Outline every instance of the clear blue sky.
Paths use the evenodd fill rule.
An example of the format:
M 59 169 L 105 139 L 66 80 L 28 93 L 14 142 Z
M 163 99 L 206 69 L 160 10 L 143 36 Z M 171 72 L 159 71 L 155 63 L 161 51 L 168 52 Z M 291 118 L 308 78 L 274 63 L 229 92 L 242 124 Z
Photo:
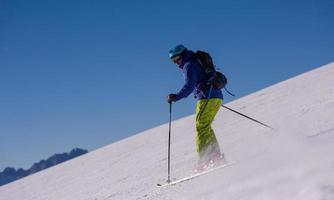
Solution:
M 6 166 L 29 168 L 32 163 L 56 153 L 64 152 L 76 147 L 80 147 L 93 150 L 168 121 L 168 105 L 165 98 L 168 93 L 177 92 L 183 84 L 183 78 L 179 70 L 168 60 L 168 51 L 177 44 L 183 44 L 191 49 L 200 49 L 210 51 L 216 63 L 229 77 L 229 88 L 240 97 L 319 66 L 334 61 L 334 0 L 225 0 L 209 1 L 197 0 L 181 1 L 171 0 L 167 1 L 91 0 L 0 0 L 0 171 Z M 187 99 L 175 104 L 173 118 L 179 118 L 193 113 L 195 101 L 191 95 Z M 236 99 L 226 95 L 226 102 Z

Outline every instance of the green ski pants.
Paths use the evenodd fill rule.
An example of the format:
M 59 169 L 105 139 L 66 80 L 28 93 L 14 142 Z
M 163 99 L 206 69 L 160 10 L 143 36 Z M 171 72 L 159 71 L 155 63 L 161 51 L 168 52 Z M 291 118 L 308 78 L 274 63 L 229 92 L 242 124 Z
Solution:
M 212 151 L 220 151 L 219 145 L 215 135 L 214 131 L 211 126 L 214 119 L 222 104 L 223 100 L 218 98 L 215 98 L 211 99 L 204 99 L 200 100 L 197 102 L 196 111 L 196 133 L 197 131 L 196 140 L 196 147 L 200 158 L 206 157 L 204 156 Z

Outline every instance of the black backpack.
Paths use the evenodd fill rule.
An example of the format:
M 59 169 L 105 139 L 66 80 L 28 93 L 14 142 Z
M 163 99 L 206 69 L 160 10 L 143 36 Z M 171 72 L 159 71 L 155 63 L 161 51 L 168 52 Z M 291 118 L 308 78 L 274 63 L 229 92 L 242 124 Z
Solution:
M 196 59 L 200 65 L 200 66 L 204 68 L 206 74 L 208 74 L 208 79 L 206 84 L 209 86 L 213 86 L 213 88 L 218 89 L 224 89 L 227 83 L 227 79 L 225 75 L 223 73 L 216 71 L 215 66 L 213 63 L 212 57 L 206 52 L 198 50 L 197 52 L 196 50 L 195 57 Z

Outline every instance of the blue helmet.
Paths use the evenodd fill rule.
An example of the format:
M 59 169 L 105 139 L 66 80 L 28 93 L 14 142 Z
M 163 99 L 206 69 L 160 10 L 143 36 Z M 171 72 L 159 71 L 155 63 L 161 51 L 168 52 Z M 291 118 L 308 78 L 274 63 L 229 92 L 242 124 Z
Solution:
M 182 45 L 177 45 L 175 48 L 169 51 L 169 57 L 172 58 L 179 55 L 186 50 L 186 49 L 187 48 Z

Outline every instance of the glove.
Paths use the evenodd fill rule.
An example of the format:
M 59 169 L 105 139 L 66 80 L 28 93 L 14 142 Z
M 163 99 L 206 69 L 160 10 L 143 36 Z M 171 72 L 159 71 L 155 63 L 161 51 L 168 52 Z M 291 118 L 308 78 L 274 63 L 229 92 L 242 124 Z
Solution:
M 167 102 L 170 103 L 175 102 L 177 99 L 177 95 L 175 94 L 169 94 L 167 97 Z

